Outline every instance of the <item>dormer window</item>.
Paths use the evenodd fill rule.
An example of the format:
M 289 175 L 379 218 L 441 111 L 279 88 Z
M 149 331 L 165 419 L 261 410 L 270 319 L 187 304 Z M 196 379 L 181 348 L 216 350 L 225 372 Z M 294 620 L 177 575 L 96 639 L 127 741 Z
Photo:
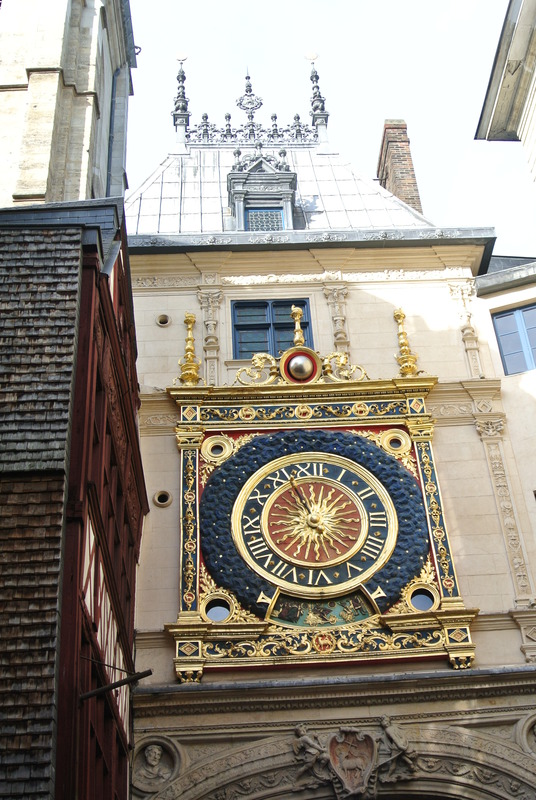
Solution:
M 268 232 L 286 229 L 293 229 L 293 211 L 297 178 L 296 173 L 291 172 L 286 160 L 286 150 L 279 150 L 279 158 L 263 154 L 261 144 L 257 143 L 253 153 L 243 156 L 240 150 L 234 150 L 235 162 L 227 178 L 229 204 L 237 231 L 249 231 Z
M 283 210 L 280 208 L 245 208 L 245 229 L 251 231 L 260 231 L 264 232 L 284 230 L 283 217 Z

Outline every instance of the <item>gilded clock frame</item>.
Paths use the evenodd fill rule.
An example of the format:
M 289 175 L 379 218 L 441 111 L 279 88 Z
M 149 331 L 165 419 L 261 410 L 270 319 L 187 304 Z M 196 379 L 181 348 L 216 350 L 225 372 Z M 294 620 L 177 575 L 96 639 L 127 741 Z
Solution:
M 426 398 L 436 382 L 434 377 L 416 376 L 391 380 L 296 386 L 173 387 L 167 390 L 179 409 L 176 433 L 181 462 L 181 527 L 180 600 L 177 620 L 165 626 L 175 642 L 175 669 L 179 681 L 200 681 L 206 668 L 231 668 L 336 661 L 434 657 L 447 659 L 456 670 L 470 666 L 475 655 L 469 626 L 477 611 L 465 608 L 459 590 L 448 537 L 432 447 L 433 421 L 426 409 Z M 295 632 L 249 613 L 234 597 L 230 615 L 221 623 L 210 622 L 200 610 L 220 588 L 206 589 L 200 550 L 199 500 L 207 474 L 232 455 L 243 441 L 249 441 L 259 434 L 282 429 L 343 429 L 372 440 L 418 474 L 428 523 L 431 561 L 427 578 L 413 581 L 414 586 L 429 586 L 435 601 L 429 612 L 417 612 L 409 601 L 410 588 L 403 592 L 400 604 L 388 613 L 333 631 L 311 629 Z M 212 438 L 227 445 L 213 453 Z M 403 446 L 393 447 L 389 443 L 397 439 L 397 431 Z

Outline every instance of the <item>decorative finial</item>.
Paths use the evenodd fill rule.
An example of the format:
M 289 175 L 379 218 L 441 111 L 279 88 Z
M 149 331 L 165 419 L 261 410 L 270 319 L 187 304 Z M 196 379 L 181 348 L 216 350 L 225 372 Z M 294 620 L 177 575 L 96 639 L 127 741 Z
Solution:
M 189 312 L 185 314 L 184 320 L 187 330 L 185 342 L 185 353 L 183 358 L 179 359 L 180 373 L 179 379 L 181 384 L 188 386 L 196 386 L 200 381 L 199 372 L 200 362 L 195 355 L 193 328 L 196 318 L 193 313 Z
M 185 73 L 183 69 L 183 64 L 188 56 L 182 54 L 178 56 L 179 66 L 179 71 L 177 75 L 178 86 L 177 95 L 174 102 L 174 110 L 172 113 L 174 125 L 177 132 L 177 138 L 179 142 L 186 142 L 190 116 L 188 109 L 188 105 L 189 101 L 185 94 L 185 88 L 184 84 L 186 79 Z
M 413 354 L 410 347 L 408 337 L 403 327 L 403 322 L 406 316 L 401 309 L 394 310 L 394 318 L 398 325 L 398 339 L 400 355 L 395 357 L 400 367 L 400 375 L 404 377 L 409 377 L 416 376 L 419 372 L 416 365 L 417 361 L 417 354 Z
M 241 109 L 249 113 L 258 110 L 263 104 L 262 98 L 259 97 L 253 94 L 251 81 L 249 75 L 246 75 L 246 79 L 245 94 L 238 98 L 237 102 L 237 106 Z
M 313 94 L 311 100 L 311 115 L 313 124 L 316 128 L 318 133 L 318 137 L 320 141 L 327 141 L 327 125 L 329 114 L 325 109 L 325 99 L 321 94 L 319 86 L 319 76 L 314 63 L 318 56 L 315 54 L 310 56 L 305 56 L 311 61 L 312 69 L 310 79 L 313 85 Z
M 303 331 L 301 327 L 301 321 L 303 314 L 303 309 L 300 308 L 292 304 L 291 309 L 291 317 L 293 318 L 295 326 L 294 335 L 294 346 L 303 346 L 305 342 Z

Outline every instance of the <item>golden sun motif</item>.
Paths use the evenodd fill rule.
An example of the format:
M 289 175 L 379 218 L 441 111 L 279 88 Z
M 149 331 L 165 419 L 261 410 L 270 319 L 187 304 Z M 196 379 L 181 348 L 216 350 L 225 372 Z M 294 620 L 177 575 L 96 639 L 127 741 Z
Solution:
M 285 555 L 302 563 L 326 564 L 345 556 L 356 544 L 361 532 L 361 518 L 355 503 L 352 498 L 338 487 L 321 482 L 306 480 L 298 482 L 293 475 L 286 487 L 278 496 L 276 501 L 272 504 L 268 518 L 268 531 L 272 546 Z

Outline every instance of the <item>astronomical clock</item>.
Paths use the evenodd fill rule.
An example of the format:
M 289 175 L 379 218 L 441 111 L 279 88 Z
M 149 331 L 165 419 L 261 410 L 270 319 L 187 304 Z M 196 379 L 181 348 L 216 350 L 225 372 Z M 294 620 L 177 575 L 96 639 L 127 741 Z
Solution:
M 181 519 L 180 606 L 177 621 L 166 626 L 176 643 L 175 668 L 180 681 L 200 681 L 205 670 L 340 662 L 423 658 L 446 659 L 457 670 L 471 665 L 474 653 L 469 626 L 477 611 L 464 608 L 451 555 L 432 449 L 433 421 L 426 410 L 426 398 L 437 379 L 420 375 L 403 327 L 404 313 L 397 311 L 400 375 L 392 380 L 370 380 L 364 368 L 350 363 L 345 352 L 323 356 L 304 346 L 298 307 L 293 309 L 294 345 L 277 358 L 265 353 L 254 354 L 250 366 L 239 370 L 233 387 L 201 386 L 193 340 L 193 315 L 187 315 L 186 353 L 181 361 L 180 385 L 168 390 L 178 406 L 177 438 L 181 473 Z

